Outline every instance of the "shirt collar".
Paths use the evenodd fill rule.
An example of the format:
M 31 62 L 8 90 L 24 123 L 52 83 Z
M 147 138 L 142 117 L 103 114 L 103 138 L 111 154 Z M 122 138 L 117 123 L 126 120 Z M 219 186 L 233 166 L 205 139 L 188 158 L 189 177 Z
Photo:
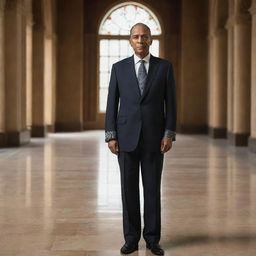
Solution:
M 149 53 L 148 55 L 143 58 L 143 60 L 147 63 L 149 63 L 151 54 Z M 140 58 L 139 58 L 135 53 L 134 56 L 134 63 L 136 64 L 142 59 Z

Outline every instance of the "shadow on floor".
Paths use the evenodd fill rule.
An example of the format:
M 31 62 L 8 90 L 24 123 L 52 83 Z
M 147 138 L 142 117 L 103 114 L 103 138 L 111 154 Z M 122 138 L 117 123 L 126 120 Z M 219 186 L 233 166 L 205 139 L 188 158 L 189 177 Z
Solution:
M 174 247 L 183 246 L 196 244 L 217 243 L 248 243 L 253 241 L 256 240 L 256 236 L 254 235 L 242 235 L 236 234 L 238 235 L 226 236 L 214 236 L 202 235 L 196 236 L 180 237 L 171 239 L 168 241 L 164 241 L 161 243 L 164 249 L 169 249 Z

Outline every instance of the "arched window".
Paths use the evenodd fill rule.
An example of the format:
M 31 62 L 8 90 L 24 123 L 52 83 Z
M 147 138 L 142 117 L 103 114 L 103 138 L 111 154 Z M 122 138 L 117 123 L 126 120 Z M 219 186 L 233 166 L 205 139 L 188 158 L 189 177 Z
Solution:
M 126 2 L 112 8 L 104 17 L 101 22 L 99 29 L 99 87 L 98 110 L 100 113 L 104 113 L 106 109 L 107 95 L 110 75 L 112 64 L 133 54 L 133 50 L 130 46 L 129 41 L 130 28 L 135 24 L 139 22 L 144 23 L 150 27 L 153 40 L 150 51 L 154 56 L 159 56 L 160 36 L 162 32 L 159 22 L 153 12 L 143 5 L 135 2 Z

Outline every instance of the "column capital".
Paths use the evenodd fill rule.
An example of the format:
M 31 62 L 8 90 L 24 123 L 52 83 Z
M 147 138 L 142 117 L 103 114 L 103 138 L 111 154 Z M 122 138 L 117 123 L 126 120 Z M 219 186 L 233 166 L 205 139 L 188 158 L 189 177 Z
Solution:
M 240 14 L 234 16 L 234 25 L 246 25 L 250 24 L 251 20 L 251 15 L 249 13 L 248 11 L 248 13 Z
M 4 9 L 7 10 L 12 10 L 16 8 L 17 6 L 17 1 L 15 0 L 6 0 L 5 2 Z
M 228 30 L 233 28 L 235 23 L 234 20 L 234 15 L 230 16 L 229 17 L 227 20 L 226 25 L 225 23 L 225 28 Z
M 207 37 L 208 42 L 209 41 L 213 40 L 215 36 L 214 33 L 209 33 Z
M 252 16 L 256 14 L 256 0 L 253 0 L 251 7 L 250 7 L 249 11 Z
M 26 15 L 26 9 L 24 5 L 22 0 L 5 0 L 4 11 L 12 11 L 17 12 L 18 15 Z
M 13 10 L 17 8 L 18 9 L 22 11 L 23 11 L 23 5 L 21 0 L 6 0 L 5 3 L 5 10 Z
M 34 23 L 33 24 L 33 19 L 29 17 L 27 17 L 27 26 L 32 27 L 33 27 Z
M 226 29 L 223 27 L 217 27 L 214 31 L 214 35 L 217 37 L 224 35 L 227 33 Z
M 53 38 L 53 34 L 48 31 L 45 31 L 45 38 L 48 39 L 52 39 Z
M 32 23 L 33 27 L 33 29 L 37 31 L 41 31 L 44 32 L 45 31 L 45 27 L 44 24 L 40 23 Z
M 0 16 L 2 16 L 4 12 L 5 8 L 5 0 L 1 0 L 3 1 L 0 1 Z

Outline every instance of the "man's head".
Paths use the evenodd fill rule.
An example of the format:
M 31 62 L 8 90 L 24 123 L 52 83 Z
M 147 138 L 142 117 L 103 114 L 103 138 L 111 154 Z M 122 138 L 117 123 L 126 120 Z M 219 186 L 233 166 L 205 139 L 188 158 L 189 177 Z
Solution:
M 130 42 L 131 46 L 134 50 L 135 53 L 138 57 L 143 58 L 149 53 L 149 48 L 152 43 L 151 33 L 150 28 L 146 25 L 142 23 L 137 23 L 131 28 L 130 33 Z

